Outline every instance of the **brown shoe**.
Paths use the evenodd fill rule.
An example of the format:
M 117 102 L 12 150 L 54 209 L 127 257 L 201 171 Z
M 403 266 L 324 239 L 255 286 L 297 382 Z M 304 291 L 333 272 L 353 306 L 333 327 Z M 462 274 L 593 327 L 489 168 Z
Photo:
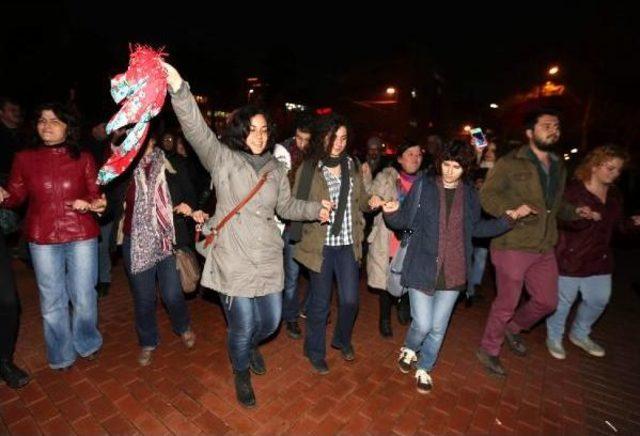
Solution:
M 142 366 L 146 366 L 150 365 L 152 359 L 152 355 L 155 348 L 149 347 L 143 347 L 140 354 L 138 358 L 138 363 Z
M 194 332 L 190 329 L 189 329 L 181 335 L 182 340 L 185 347 L 189 349 L 194 347 L 196 340 L 196 336 Z

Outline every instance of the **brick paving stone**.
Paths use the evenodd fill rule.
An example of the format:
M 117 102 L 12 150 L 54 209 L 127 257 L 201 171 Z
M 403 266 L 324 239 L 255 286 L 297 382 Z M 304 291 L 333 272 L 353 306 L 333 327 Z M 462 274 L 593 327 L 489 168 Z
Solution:
M 117 414 L 107 419 L 101 423 L 103 427 L 109 434 L 116 435 L 129 435 L 134 434 L 137 432 L 130 422 L 121 415 Z
M 91 416 L 88 416 L 73 422 L 72 426 L 75 432 L 80 435 L 103 435 L 107 433 L 101 425 Z
M 89 415 L 89 411 L 86 405 L 81 400 L 75 397 L 57 405 L 57 408 L 66 419 L 67 421 L 72 422 Z
M 500 358 L 510 374 L 504 380 L 489 377 L 474 357 L 490 305 L 490 299 L 469 309 L 457 305 L 434 373 L 434 391 L 427 396 L 416 393 L 413 376 L 399 373 L 396 361 L 407 327 L 394 324 L 394 338 L 382 340 L 377 331 L 378 297 L 367 291 L 363 281 L 360 310 L 354 334 L 355 362 L 344 362 L 337 351 L 328 347 L 327 358 L 332 373 L 323 377 L 314 374 L 302 352 L 302 341 L 293 341 L 283 333 L 261 346 L 269 371 L 264 377 L 252 377 L 258 403 L 257 409 L 247 410 L 237 404 L 226 345 L 225 321 L 220 308 L 197 298 L 187 301 L 198 340 L 195 349 L 186 351 L 173 332 L 165 310 L 158 304 L 159 329 L 162 341 L 149 368 L 136 365 L 138 347 L 133 324 L 133 306 L 121 265 L 114 268 L 112 293 L 100 302 L 100 317 L 105 343 L 96 362 L 79 359 L 71 370 L 62 374 L 47 367 L 37 292 L 31 272 L 18 263 L 14 264 L 21 293 L 23 312 L 16 361 L 31 371 L 32 383 L 17 392 L 0 384 L 0 433 L 19 434 L 103 433 L 120 434 L 222 434 L 226 433 L 293 434 L 480 434 L 611 434 L 607 420 L 617 427 L 619 434 L 640 434 L 640 380 L 635 376 L 640 360 L 640 346 L 635 339 L 640 335 L 639 323 L 619 323 L 619 319 L 640 319 L 640 299 L 632 292 L 625 292 L 629 284 L 623 273 L 614 276 L 614 292 L 608 310 L 594 329 L 593 336 L 607 348 L 607 357 L 595 360 L 566 341 L 567 359 L 559 362 L 548 355 L 544 342 L 546 333 L 543 324 L 524 336 L 530 352 L 526 358 L 517 357 L 504 348 Z M 640 249 L 631 259 L 621 258 L 634 266 L 640 259 Z M 330 315 L 334 323 L 337 318 L 334 306 Z M 487 287 L 486 296 L 494 293 Z
M 39 423 L 48 421 L 50 419 L 59 414 L 58 410 L 48 397 L 44 397 L 44 398 L 28 406 L 31 413 Z
M 9 432 L 16 435 L 38 435 L 42 434 L 40 429 L 32 417 L 28 416 L 21 420 L 8 426 Z
M 226 423 L 216 416 L 209 412 L 205 412 L 192 420 L 204 433 L 211 434 L 224 434 L 228 432 L 230 428 Z
M 40 428 L 43 434 L 48 435 L 66 435 L 73 434 L 73 430 L 68 423 L 62 416 L 57 416 L 45 423 L 40 425 Z

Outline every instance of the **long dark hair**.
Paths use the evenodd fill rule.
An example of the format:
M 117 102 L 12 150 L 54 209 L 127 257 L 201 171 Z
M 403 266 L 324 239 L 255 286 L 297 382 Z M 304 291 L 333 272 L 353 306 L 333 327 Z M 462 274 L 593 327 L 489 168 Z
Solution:
M 347 145 L 344 152 L 347 153 L 353 140 L 353 132 L 350 124 L 346 118 L 337 114 L 332 114 L 327 116 L 319 117 L 316 121 L 311 138 L 309 149 L 309 158 L 315 161 L 318 161 L 329 156 L 332 145 L 335 140 L 337 130 L 344 125 L 347 131 Z M 327 138 L 329 143 L 324 143 Z
M 58 102 L 43 103 L 36 109 L 32 128 L 34 135 L 32 143 L 36 148 L 44 144 L 38 133 L 37 126 L 38 121 L 45 110 L 52 111 L 58 119 L 64 123 L 67 127 L 65 143 L 65 147 L 67 151 L 72 159 L 79 159 L 81 151 L 79 144 L 80 130 L 78 118 L 72 109 Z
M 263 109 L 254 105 L 247 105 L 237 109 L 232 113 L 227 125 L 222 134 L 221 141 L 232 149 L 246 152 L 252 154 L 251 150 L 247 145 L 246 140 L 250 132 L 251 118 L 257 115 L 263 115 L 266 120 L 268 131 L 268 140 L 264 152 L 268 151 L 272 151 L 275 144 L 276 128 L 268 113 Z

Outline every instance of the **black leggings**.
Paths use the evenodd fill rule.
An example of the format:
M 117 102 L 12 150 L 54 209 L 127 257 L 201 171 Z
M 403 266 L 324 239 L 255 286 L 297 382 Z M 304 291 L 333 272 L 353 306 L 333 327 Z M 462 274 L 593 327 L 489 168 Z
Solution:
M 0 358 L 12 358 L 18 331 L 19 302 L 14 280 L 13 274 L 10 267 L 11 258 L 5 242 L 4 236 L 0 230 Z

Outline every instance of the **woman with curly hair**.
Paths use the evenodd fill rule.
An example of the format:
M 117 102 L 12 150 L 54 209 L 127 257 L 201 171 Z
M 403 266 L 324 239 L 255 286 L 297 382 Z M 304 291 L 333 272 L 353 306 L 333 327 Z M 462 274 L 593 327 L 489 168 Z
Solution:
M 430 373 L 434 366 L 445 335 L 453 308 L 460 292 L 466 290 L 466 282 L 471 270 L 472 237 L 493 237 L 509 230 L 512 219 L 516 217 L 514 211 L 507 211 L 504 217 L 493 219 L 483 219 L 476 189 L 467 179 L 475 159 L 473 147 L 465 141 L 455 140 L 441 147 L 435 158 L 435 174 L 427 173 L 414 183 L 402 205 L 397 201 L 386 202 L 382 207 L 387 225 L 394 230 L 412 232 L 403 265 L 401 284 L 408 289 L 412 319 L 398 363 L 401 372 L 408 373 L 415 362 L 418 393 L 428 393 L 433 385 Z M 410 216 L 416 210 L 415 217 Z
M 611 285 L 613 266 L 611 240 L 614 230 L 625 232 L 640 229 L 640 214 L 624 220 L 622 196 L 614 184 L 629 156 L 616 145 L 605 145 L 593 149 L 576 169 L 574 181 L 566 187 L 564 198 L 570 203 L 587 205 L 596 213 L 598 219 L 593 220 L 559 221 L 559 240 L 555 250 L 560 274 L 558 279 L 559 294 L 557 310 L 547 319 L 547 336 L 546 345 L 551 355 L 559 360 L 567 357 L 562 342 L 565 330 L 566 320 L 579 291 L 582 297 L 578 306 L 569 337 L 569 341 L 592 356 L 601 357 L 605 356 L 605 349 L 590 338 L 592 326 L 599 318 L 607 306 L 611 292 Z

